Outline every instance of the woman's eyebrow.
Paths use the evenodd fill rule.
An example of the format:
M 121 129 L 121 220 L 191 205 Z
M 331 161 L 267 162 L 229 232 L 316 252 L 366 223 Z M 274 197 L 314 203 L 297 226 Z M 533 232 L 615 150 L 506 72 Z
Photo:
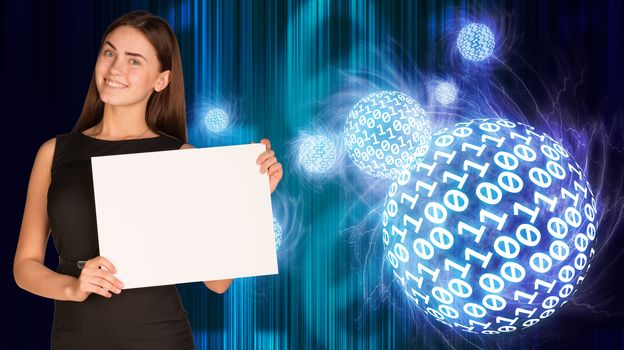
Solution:
M 139 57 L 143 58 L 146 62 L 149 62 L 145 57 L 140 54 L 136 53 L 128 52 L 126 50 L 125 54 L 131 56 Z M 115 46 L 110 42 L 108 40 L 104 42 L 113 48 L 115 50 L 117 50 Z

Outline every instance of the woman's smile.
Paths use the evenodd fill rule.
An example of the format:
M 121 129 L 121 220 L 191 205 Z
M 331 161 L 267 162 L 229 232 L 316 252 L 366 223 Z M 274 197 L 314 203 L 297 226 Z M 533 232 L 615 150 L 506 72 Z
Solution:
M 123 89 L 127 87 L 127 86 L 118 82 L 112 81 L 113 80 L 104 79 L 105 81 L 105 86 L 115 89 Z

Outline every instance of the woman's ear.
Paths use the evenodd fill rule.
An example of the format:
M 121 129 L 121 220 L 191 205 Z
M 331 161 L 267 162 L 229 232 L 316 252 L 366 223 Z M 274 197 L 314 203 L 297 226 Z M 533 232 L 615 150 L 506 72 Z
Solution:
M 165 89 L 168 85 L 170 81 L 170 70 L 166 70 L 166 71 L 160 73 L 156 84 L 154 88 L 155 92 L 159 92 Z

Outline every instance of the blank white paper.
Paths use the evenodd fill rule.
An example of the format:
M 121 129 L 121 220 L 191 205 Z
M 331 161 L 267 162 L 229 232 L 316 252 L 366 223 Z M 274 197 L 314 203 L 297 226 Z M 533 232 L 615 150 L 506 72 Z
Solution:
M 274 274 L 278 273 L 268 173 L 260 174 L 256 159 L 266 149 L 263 144 L 241 145 L 139 153 L 109 156 L 91 157 L 100 255 L 110 260 L 118 270 L 115 276 L 124 283 L 124 289 Z

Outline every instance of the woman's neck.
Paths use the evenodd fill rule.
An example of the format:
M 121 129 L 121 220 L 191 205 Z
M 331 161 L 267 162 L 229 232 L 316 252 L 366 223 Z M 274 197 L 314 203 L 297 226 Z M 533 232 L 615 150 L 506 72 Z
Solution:
M 105 103 L 103 117 L 99 124 L 95 126 L 93 132 L 95 136 L 108 139 L 117 139 L 145 137 L 153 134 L 146 123 L 145 119 L 146 105 L 140 104 L 129 106 L 113 106 Z

